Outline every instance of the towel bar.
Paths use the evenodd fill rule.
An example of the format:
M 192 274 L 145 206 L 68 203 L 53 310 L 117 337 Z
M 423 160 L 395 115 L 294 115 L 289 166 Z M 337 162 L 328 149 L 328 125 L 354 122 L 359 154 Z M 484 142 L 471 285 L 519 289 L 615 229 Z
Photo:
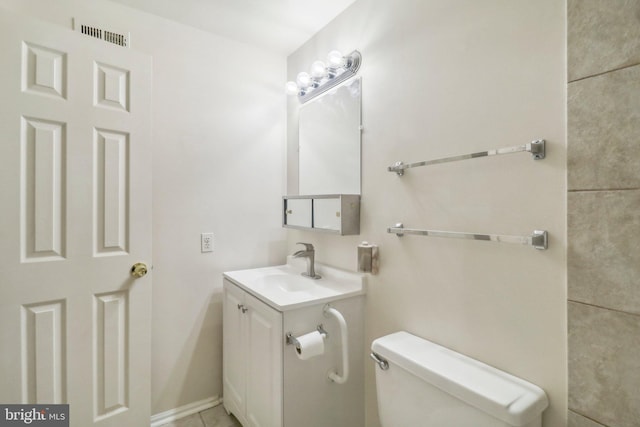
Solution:
M 500 242 L 527 245 L 532 246 L 536 249 L 545 251 L 548 247 L 548 235 L 547 231 L 541 230 L 537 230 L 533 231 L 532 235 L 526 236 L 499 235 L 493 234 L 485 234 L 432 230 L 428 230 L 404 228 L 403 223 L 399 223 L 394 226 L 387 229 L 387 232 L 395 234 L 400 238 L 405 234 L 411 234 L 427 236 L 477 240 Z
M 533 160 L 539 160 L 544 159 L 546 154 L 545 149 L 545 140 L 536 140 L 529 143 L 518 146 L 508 147 L 485 151 L 462 155 L 448 157 L 437 159 L 405 164 L 401 161 L 397 162 L 393 165 L 388 167 L 388 171 L 395 172 L 399 176 L 405 175 L 403 170 L 416 167 L 425 166 L 456 161 L 483 157 L 521 152 L 531 152 Z

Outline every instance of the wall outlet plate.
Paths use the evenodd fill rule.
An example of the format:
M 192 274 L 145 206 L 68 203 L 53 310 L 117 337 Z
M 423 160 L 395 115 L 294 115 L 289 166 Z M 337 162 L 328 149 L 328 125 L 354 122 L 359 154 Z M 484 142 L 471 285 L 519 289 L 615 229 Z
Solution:
M 201 236 L 201 252 L 212 252 L 213 250 L 213 233 L 202 233 Z

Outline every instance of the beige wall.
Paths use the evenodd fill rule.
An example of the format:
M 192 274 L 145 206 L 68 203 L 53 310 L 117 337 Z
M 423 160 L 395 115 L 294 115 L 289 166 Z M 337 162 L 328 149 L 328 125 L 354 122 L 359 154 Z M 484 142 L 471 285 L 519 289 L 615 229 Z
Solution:
M 640 0 L 618 0 L 607 2 L 592 0 L 568 0 L 568 9 L 568 258 L 569 426 L 574 427 L 636 427 L 640 419 L 640 286 L 640 216 L 640 44 Z
M 221 368 L 221 275 L 223 271 L 283 263 L 286 248 L 285 235 L 280 226 L 279 206 L 284 184 L 285 102 L 282 89 L 285 78 L 285 57 L 209 34 L 103 0 L 0 0 L 0 6 L 16 9 L 71 29 L 71 17 L 83 17 L 99 25 L 131 31 L 132 47 L 153 56 L 153 150 L 150 154 L 153 159 L 153 250 L 152 411 L 157 413 L 222 394 Z M 200 254 L 200 232 L 214 232 L 214 253 Z
M 537 384 L 547 392 L 551 403 L 544 415 L 544 426 L 557 427 L 567 424 L 566 355 L 566 189 L 565 125 L 566 87 L 565 52 L 565 4 L 559 1 L 463 0 L 359 0 L 287 59 L 289 80 L 334 48 L 346 52 L 356 48 L 362 53 L 362 105 L 364 130 L 362 140 L 362 207 L 360 236 L 343 237 L 288 230 L 289 253 L 298 241 L 312 242 L 316 247 L 317 261 L 352 270 L 356 268 L 356 246 L 362 239 L 380 245 L 380 274 L 369 279 L 366 314 L 366 343 L 379 336 L 403 329 L 451 348 Z M 548 251 L 505 244 L 413 236 L 398 237 L 386 233 L 386 227 L 401 221 L 408 227 L 523 235 L 538 229 L 547 229 L 550 236 Z M 410 170 L 401 178 L 385 169 L 398 160 L 409 162 L 526 143 L 542 137 L 548 142 L 547 160 L 533 161 L 530 155 L 521 153 Z M 291 97 L 288 107 L 288 189 L 296 190 L 297 101 Z M 366 363 L 366 427 L 378 426 L 373 363 Z

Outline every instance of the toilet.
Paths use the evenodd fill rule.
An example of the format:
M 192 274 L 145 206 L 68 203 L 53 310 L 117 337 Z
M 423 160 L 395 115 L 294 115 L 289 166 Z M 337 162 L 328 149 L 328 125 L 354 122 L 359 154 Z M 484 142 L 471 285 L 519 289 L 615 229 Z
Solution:
M 373 340 L 371 358 L 376 361 L 376 385 L 379 417 L 383 427 L 537 427 L 541 427 L 542 413 L 548 405 L 547 395 L 540 387 L 461 354 L 406 332 L 401 331 Z

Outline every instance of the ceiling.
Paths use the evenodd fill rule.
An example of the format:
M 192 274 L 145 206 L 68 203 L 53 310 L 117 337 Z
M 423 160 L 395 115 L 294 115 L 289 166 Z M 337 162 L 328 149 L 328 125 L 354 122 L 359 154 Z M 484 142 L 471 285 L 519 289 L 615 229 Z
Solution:
M 291 53 L 356 0 L 324 0 L 320 2 L 308 0 L 110 0 L 118 3 L 232 39 L 270 49 L 283 54 Z

